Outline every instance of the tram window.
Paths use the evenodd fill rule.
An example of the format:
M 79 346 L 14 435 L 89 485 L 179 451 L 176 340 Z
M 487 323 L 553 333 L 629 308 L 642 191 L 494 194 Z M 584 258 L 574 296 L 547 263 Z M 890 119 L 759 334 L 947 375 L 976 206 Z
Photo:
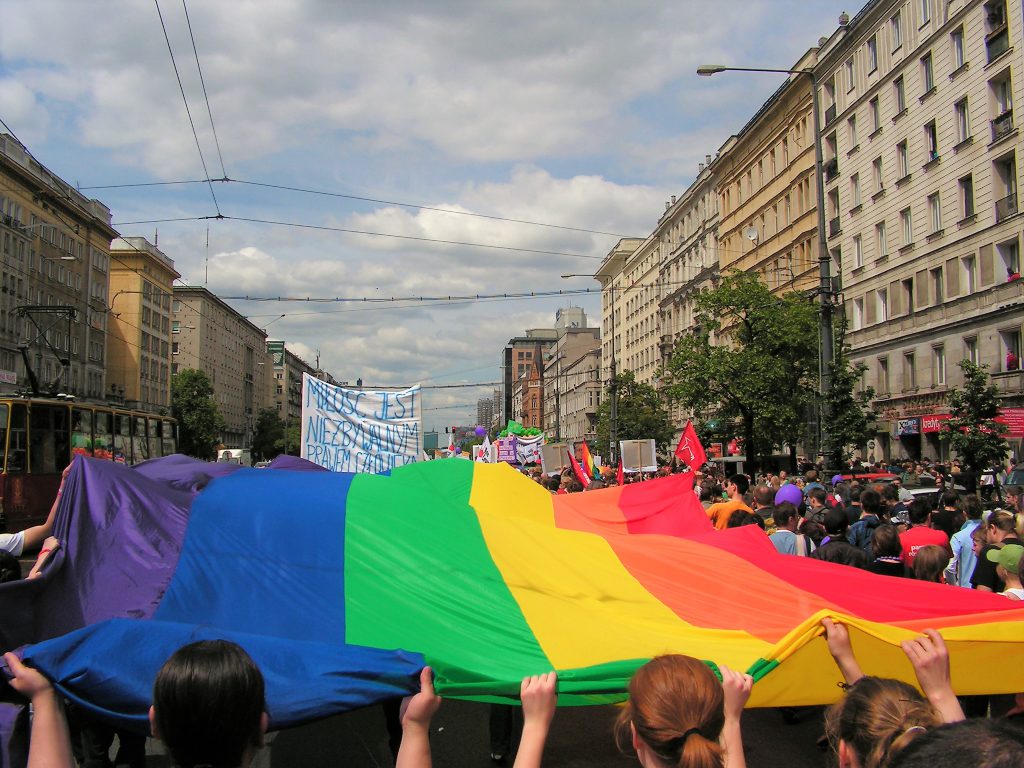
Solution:
M 93 455 L 93 411 L 80 408 L 73 408 L 72 413 L 71 448 L 72 455 L 84 455 L 89 456 Z
M 26 469 L 27 443 L 27 406 L 22 403 L 12 404 L 10 428 L 10 435 L 7 462 L 7 473 L 24 473 Z
M 112 459 L 113 437 L 112 432 L 113 418 L 113 414 L 108 412 L 98 411 L 95 414 L 94 428 L 93 455 L 97 458 L 108 460 Z
M 30 472 L 42 474 L 59 473 L 67 466 L 70 457 L 69 410 L 66 406 L 55 406 L 34 404 L 30 412 Z
M 149 448 L 147 440 L 147 434 L 146 421 L 145 417 L 134 417 L 133 443 L 134 451 L 134 462 L 140 462 L 150 458 Z
M 131 464 L 133 460 L 131 440 L 131 419 L 130 415 L 122 413 L 114 413 L 113 461 L 120 463 L 126 463 Z
M 151 459 L 161 456 L 161 447 L 159 434 L 160 426 L 160 421 L 155 418 L 150 418 L 147 423 L 148 455 Z
M 174 423 L 169 421 L 163 421 L 161 424 L 162 446 L 162 456 L 168 456 L 176 453 L 176 444 L 174 432 Z

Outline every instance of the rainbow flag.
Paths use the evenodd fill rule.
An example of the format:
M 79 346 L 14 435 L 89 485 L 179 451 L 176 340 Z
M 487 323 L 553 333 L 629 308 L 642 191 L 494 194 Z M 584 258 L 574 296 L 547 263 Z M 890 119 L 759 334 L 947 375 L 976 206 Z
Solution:
M 587 474 L 594 479 L 601 479 L 600 471 L 593 458 L 587 442 L 583 440 L 581 452 L 583 467 Z
M 621 701 L 633 670 L 655 655 L 674 651 L 750 672 L 755 678 L 751 706 L 825 704 L 840 696 L 840 673 L 829 656 L 819 623 L 826 616 L 848 623 L 856 652 L 866 673 L 912 680 L 914 674 L 898 643 L 931 627 L 941 631 L 951 650 L 953 685 L 960 694 L 1024 691 L 1024 665 L 1004 663 L 1024 652 L 1024 606 L 997 595 L 887 577 L 812 559 L 779 555 L 757 526 L 714 531 L 693 493 L 690 474 L 579 494 L 553 495 L 509 466 L 447 460 L 405 466 L 385 476 L 241 469 L 187 486 L 176 480 L 167 492 L 177 506 L 170 522 L 160 514 L 160 546 L 117 552 L 125 537 L 99 530 L 103 558 L 75 548 L 75 525 L 61 524 L 71 540 L 65 569 L 83 557 L 111 588 L 89 605 L 47 619 L 45 594 L 36 624 L 61 635 L 28 648 L 25 655 L 59 683 L 63 693 L 101 713 L 120 713 L 142 726 L 153 674 L 165 652 L 188 637 L 222 634 L 237 640 L 272 667 L 267 703 L 275 728 L 381 700 L 415 686 L 415 667 L 425 662 L 434 667 L 438 691 L 445 697 L 513 703 L 523 675 L 558 670 L 561 705 Z M 138 470 L 89 461 L 84 479 L 71 475 L 80 498 L 107 501 L 108 507 L 88 513 L 112 526 L 115 498 L 131 497 L 133 520 L 145 520 L 162 492 Z M 165 574 L 151 578 L 147 562 L 176 547 Z M 125 654 L 111 649 L 148 647 L 151 642 L 160 652 Z M 70 626 L 68 616 L 85 617 L 83 629 Z M 52 622 L 62 622 L 66 634 L 52 631 Z

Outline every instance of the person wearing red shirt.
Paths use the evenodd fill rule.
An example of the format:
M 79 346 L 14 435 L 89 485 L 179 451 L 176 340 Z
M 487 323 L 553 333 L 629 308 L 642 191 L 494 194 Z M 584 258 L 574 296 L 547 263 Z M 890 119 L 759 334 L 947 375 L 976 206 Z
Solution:
M 907 568 L 911 569 L 917 552 L 924 546 L 937 545 L 944 547 L 952 555 L 948 537 L 945 532 L 930 527 L 931 511 L 924 500 L 917 499 L 909 505 L 908 514 L 911 527 L 899 535 L 900 542 L 902 547 L 901 559 Z

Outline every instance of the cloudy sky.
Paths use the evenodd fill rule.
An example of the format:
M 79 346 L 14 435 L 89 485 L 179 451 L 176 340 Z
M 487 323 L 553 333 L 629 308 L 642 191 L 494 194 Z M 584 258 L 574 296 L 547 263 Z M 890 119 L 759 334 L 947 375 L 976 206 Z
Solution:
M 840 11 L 859 9 L 829 0 L 704 0 L 596 2 L 425 0 L 205 0 L 0 0 L 0 116 L 44 165 L 110 207 L 121 233 L 156 238 L 188 284 L 204 285 L 222 297 L 349 299 L 543 292 L 598 286 L 590 279 L 560 280 L 561 273 L 592 273 L 620 236 L 647 236 L 670 196 L 686 189 L 705 154 L 714 154 L 781 82 L 781 76 L 744 74 L 699 78 L 693 73 L 700 62 L 788 68 L 821 36 L 832 34 Z M 486 383 L 500 379 L 499 355 L 507 339 L 531 327 L 551 327 L 558 306 L 582 305 L 597 325 L 597 297 L 462 301 L 449 304 L 228 300 L 238 311 L 338 378 L 375 385 Z M 491 387 L 427 390 L 425 427 L 474 423 L 476 403 Z M 204 168 L 161 27 L 162 15 L 205 162 Z M 209 178 L 231 182 L 160 184 Z M 210 104 L 207 110 L 193 40 Z

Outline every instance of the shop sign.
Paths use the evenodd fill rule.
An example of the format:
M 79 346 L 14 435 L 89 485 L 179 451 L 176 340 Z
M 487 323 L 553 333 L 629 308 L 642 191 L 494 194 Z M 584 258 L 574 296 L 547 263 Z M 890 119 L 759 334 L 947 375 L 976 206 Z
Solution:
M 1000 423 L 1005 424 L 1010 431 L 1003 436 L 1017 438 L 1024 437 L 1024 408 L 1002 408 L 995 420 Z
M 917 417 L 897 419 L 894 423 L 895 430 L 894 433 L 897 438 L 919 435 L 921 432 L 921 419 Z
M 942 430 L 942 422 L 950 418 L 950 414 L 933 414 L 935 415 L 923 416 L 921 419 L 921 430 L 923 434 L 936 433 Z

